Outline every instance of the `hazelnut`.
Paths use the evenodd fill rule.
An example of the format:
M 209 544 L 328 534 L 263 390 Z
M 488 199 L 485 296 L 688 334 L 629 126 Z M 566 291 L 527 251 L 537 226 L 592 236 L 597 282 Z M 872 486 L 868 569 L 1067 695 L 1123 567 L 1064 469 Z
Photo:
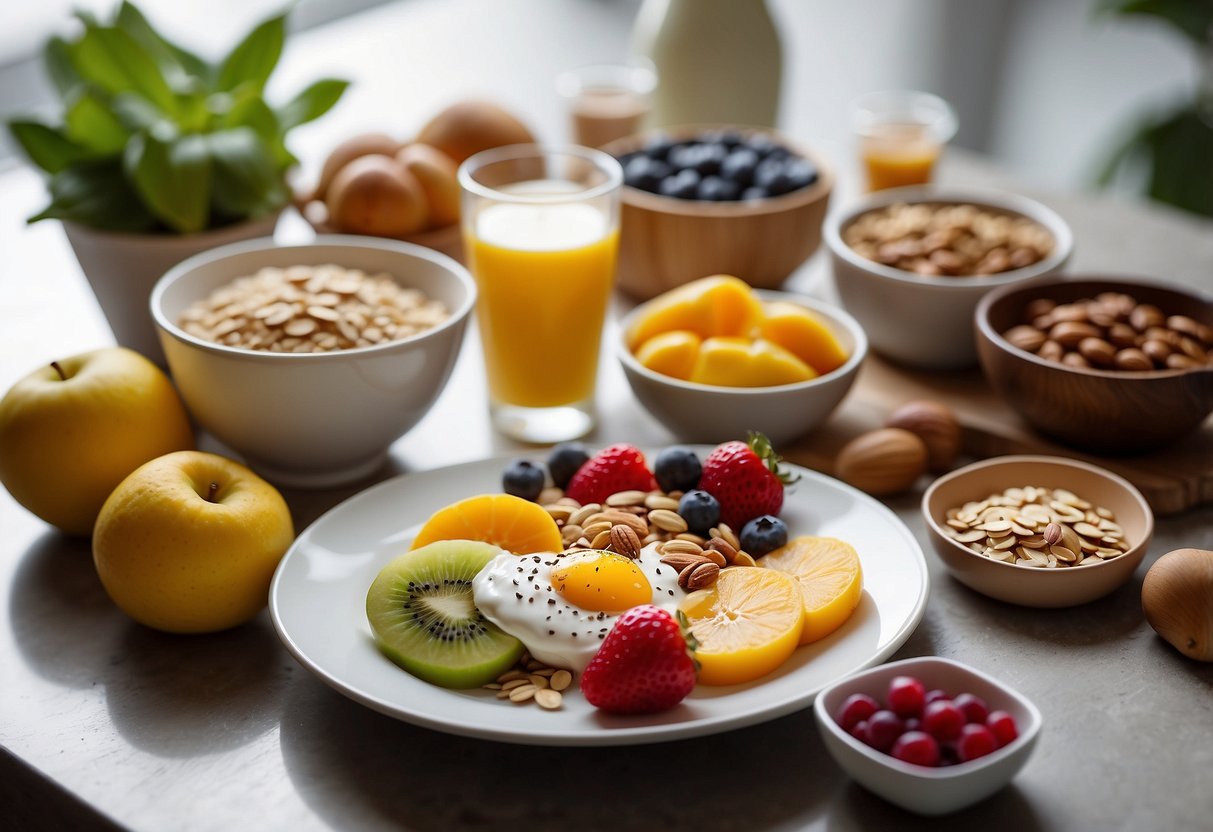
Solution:
M 868 493 L 879 496 L 900 493 L 910 488 L 927 467 L 928 453 L 925 443 L 915 434 L 901 428 L 883 428 L 860 435 L 841 448 L 835 463 L 835 474 L 844 481 Z
M 952 409 L 938 402 L 920 400 L 910 402 L 898 408 L 886 422 L 886 427 L 906 430 L 916 435 L 927 447 L 929 469 L 938 472 L 946 471 L 952 466 L 960 452 L 962 444 L 962 431 L 960 423 Z

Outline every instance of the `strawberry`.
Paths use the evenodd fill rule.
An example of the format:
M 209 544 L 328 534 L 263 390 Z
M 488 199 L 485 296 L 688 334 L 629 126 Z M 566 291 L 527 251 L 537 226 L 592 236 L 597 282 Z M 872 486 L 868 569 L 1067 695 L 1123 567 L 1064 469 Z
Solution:
M 778 515 L 783 504 L 785 486 L 796 479 L 780 467 L 781 458 L 775 453 L 768 439 L 762 434 L 750 433 L 748 442 L 731 441 L 718 446 L 708 456 L 704 463 L 699 487 L 714 496 L 720 504 L 722 521 L 738 532 L 749 519 L 767 514 Z
M 610 495 L 621 491 L 632 490 L 649 491 L 656 487 L 655 480 L 642 453 L 631 444 L 616 444 L 602 450 L 579 468 L 570 481 L 565 494 L 583 505 L 596 502 L 601 503 Z
M 692 653 L 697 645 L 688 630 L 684 630 L 685 619 L 680 613 L 677 621 L 665 610 L 651 604 L 631 608 L 620 616 L 582 675 L 580 687 L 587 700 L 596 707 L 608 712 L 624 714 L 653 713 L 673 708 L 689 694 L 696 684 L 698 667 Z

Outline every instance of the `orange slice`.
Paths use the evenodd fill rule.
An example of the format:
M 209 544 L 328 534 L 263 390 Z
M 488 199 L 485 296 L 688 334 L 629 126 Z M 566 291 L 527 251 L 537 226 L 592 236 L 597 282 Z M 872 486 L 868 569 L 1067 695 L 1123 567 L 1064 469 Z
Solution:
M 439 540 L 473 540 L 484 541 L 516 554 L 562 551 L 561 533 L 554 519 L 538 504 L 507 494 L 487 494 L 467 498 L 440 509 L 429 517 L 410 547 L 416 549 Z
M 790 575 L 798 583 L 804 606 L 804 624 L 800 639 L 800 644 L 807 644 L 831 634 L 850 617 L 860 600 L 863 586 L 862 571 L 858 554 L 850 544 L 834 538 L 805 536 L 793 539 L 784 546 L 758 559 L 758 566 Z
M 715 386 L 734 387 L 760 387 L 790 384 L 810 380 L 817 375 L 815 371 L 787 350 L 771 342 L 761 339 L 753 340 L 731 337 L 713 337 L 703 341 L 690 377 L 692 382 Z
M 760 326 L 761 337 L 776 343 L 792 353 L 820 374 L 831 372 L 844 364 L 848 359 L 848 355 L 826 324 L 812 311 L 797 304 L 785 301 L 775 301 L 765 304 L 765 317 Z
M 636 351 L 636 358 L 642 365 L 655 372 L 679 379 L 686 380 L 690 378 L 699 352 L 702 339 L 694 333 L 683 330 L 675 330 L 656 335 L 645 341 Z
M 700 664 L 699 682 L 708 685 L 728 685 L 744 683 L 770 673 L 786 661 L 798 645 L 803 617 L 803 607 L 796 581 L 780 572 L 749 567 L 732 567 L 722 570 L 715 586 L 688 594 L 679 605 L 698 644 L 695 654 Z
M 633 323 L 626 334 L 627 345 L 633 350 L 655 335 L 675 330 L 686 330 L 705 338 L 715 336 L 748 336 L 762 319 L 763 313 L 761 302 L 746 283 L 737 277 L 726 275 L 716 275 L 696 280 L 673 289 L 647 302 L 644 311 Z

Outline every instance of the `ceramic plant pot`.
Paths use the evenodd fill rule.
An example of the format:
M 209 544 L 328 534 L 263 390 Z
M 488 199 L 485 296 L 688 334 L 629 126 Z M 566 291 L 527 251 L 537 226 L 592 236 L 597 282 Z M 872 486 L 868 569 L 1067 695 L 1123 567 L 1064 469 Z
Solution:
M 163 368 L 166 364 L 149 308 L 150 291 L 158 279 L 173 266 L 193 255 L 217 246 L 248 239 L 272 236 L 280 215 L 276 213 L 235 225 L 190 235 L 158 234 L 139 234 L 99 230 L 72 222 L 63 222 L 65 233 L 95 296 L 119 345 L 130 348 L 149 358 Z

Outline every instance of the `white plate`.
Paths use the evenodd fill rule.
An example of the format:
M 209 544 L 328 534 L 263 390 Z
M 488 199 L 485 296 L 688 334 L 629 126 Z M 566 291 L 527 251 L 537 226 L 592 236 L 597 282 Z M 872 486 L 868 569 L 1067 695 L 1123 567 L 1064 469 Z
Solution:
M 828 535 L 849 541 L 859 553 L 864 575 L 864 595 L 855 613 L 838 631 L 818 643 L 798 648 L 792 658 L 773 674 L 743 686 L 697 688 L 677 709 L 642 717 L 617 717 L 598 712 L 572 689 L 558 712 L 496 699 L 490 690 L 452 691 L 421 681 L 397 667 L 376 649 L 365 613 L 366 592 L 382 566 L 407 548 L 423 521 L 438 508 L 474 494 L 498 491 L 506 458 L 484 460 L 391 479 L 363 491 L 330 510 L 300 535 L 279 565 L 270 591 L 270 610 L 280 638 L 300 662 L 339 692 L 384 714 L 444 732 L 501 741 L 539 745 L 619 745 L 649 743 L 710 734 L 764 721 L 810 706 L 818 692 L 833 681 L 884 661 L 907 639 L 922 618 L 928 594 L 928 574 L 923 552 L 906 526 L 886 507 L 863 493 L 824 475 L 792 466 L 802 477 L 786 497 L 782 515 L 793 535 Z

